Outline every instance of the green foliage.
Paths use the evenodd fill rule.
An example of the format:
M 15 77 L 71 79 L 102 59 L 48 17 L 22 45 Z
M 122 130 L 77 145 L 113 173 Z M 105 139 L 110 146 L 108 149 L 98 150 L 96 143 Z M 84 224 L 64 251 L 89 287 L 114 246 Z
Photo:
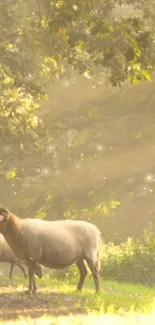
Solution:
M 45 199 L 45 204 L 43 205 L 38 209 L 36 213 L 35 218 L 40 219 L 46 219 L 46 218 L 48 214 L 49 209 L 52 203 L 52 195 L 48 193 L 47 194 L 47 195 Z M 32 203 L 34 202 L 33 200 Z
M 102 259 L 101 268 L 101 275 L 104 278 L 113 279 L 118 281 L 122 281 L 136 283 L 149 284 L 153 284 L 155 281 L 155 236 L 150 227 L 145 230 L 143 236 L 140 238 L 128 238 L 126 242 L 123 243 L 118 246 L 112 243 L 105 245 L 103 245 L 101 259 Z
M 37 212 L 37 213 L 35 217 L 38 219 L 44 220 L 47 216 L 47 212 L 46 212 L 45 208 L 40 208 Z
M 0 27 L 1 48 L 0 71 L 0 145 L 1 149 L 0 164 L 0 175 L 5 184 L 1 200 L 5 203 L 9 193 L 9 205 L 25 214 L 45 218 L 49 216 L 92 220 L 107 220 L 115 216 L 120 200 L 119 191 L 123 192 L 124 182 L 126 172 L 119 172 L 122 183 L 116 189 L 108 183 L 111 178 L 114 185 L 118 172 L 112 173 L 113 167 L 104 162 L 116 153 L 115 148 L 120 145 L 121 151 L 127 144 L 131 133 L 132 141 L 141 144 L 144 137 L 143 130 L 138 129 L 139 125 L 146 124 L 137 121 L 135 116 L 136 124 L 129 120 L 130 125 L 137 125 L 137 133 L 141 132 L 138 140 L 134 138 L 134 132 L 124 132 L 126 125 L 120 119 L 122 112 L 120 108 L 120 100 L 117 109 L 118 114 L 109 113 L 114 105 L 110 103 L 110 110 L 107 106 L 108 116 L 108 121 L 103 120 L 106 114 L 106 104 L 101 106 L 95 103 L 86 106 L 75 98 L 76 108 L 62 104 L 54 106 L 56 101 L 55 92 L 60 91 L 65 86 L 68 90 L 73 77 L 80 73 L 90 82 L 91 87 L 108 82 L 114 86 L 121 85 L 126 81 L 136 83 L 143 79 L 149 81 L 155 66 L 155 18 L 154 1 L 126 1 L 126 2 L 109 0 L 101 1 L 76 1 L 76 4 L 71 1 L 31 1 L 19 0 L 21 1 L 2 0 L 0 4 Z M 52 195 L 52 200 L 44 203 L 44 189 Z M 122 109 L 127 118 L 128 112 L 128 99 Z M 27 208 L 24 204 L 30 197 L 34 198 Z M 49 93 L 50 101 L 45 104 L 44 100 L 49 98 L 45 92 Z M 154 136 L 148 132 L 146 136 L 149 140 Z M 42 172 L 47 166 L 48 174 Z M 131 188 L 129 192 L 133 193 L 135 188 Z M 45 125 L 41 120 L 38 115 L 44 119 Z M 133 103 L 133 108 L 136 113 L 135 104 Z M 42 109 L 37 111 L 41 103 Z M 54 147 L 47 151 L 48 146 Z M 111 99 L 113 95 L 110 89 Z M 101 164 L 98 170 L 100 158 Z
M 74 66 L 76 70 L 83 74 L 88 78 L 93 78 L 97 81 L 96 76 L 103 75 L 106 70 L 109 82 L 115 86 L 123 82 L 128 79 L 132 82 L 142 80 L 140 79 L 150 80 L 150 75 L 154 68 L 155 63 L 154 58 L 154 44 L 155 32 L 154 27 L 153 0 L 148 3 L 143 1 L 131 3 L 125 8 L 129 11 L 127 17 L 123 17 L 123 8 L 120 0 L 114 1 L 77 1 L 76 4 L 66 1 L 49 1 L 35 2 L 31 0 L 29 2 L 22 0 L 17 5 L 8 0 L 7 5 L 4 0 L 1 3 L 1 10 L 0 14 L 1 22 L 1 49 L 2 53 L 1 68 L 8 76 L 3 81 L 4 85 L 13 82 L 21 87 L 23 85 L 30 92 L 34 94 L 43 90 L 47 80 L 45 77 L 50 77 L 50 81 L 58 78 L 62 76 L 66 73 L 68 64 Z M 133 17 L 133 9 L 135 9 L 135 14 Z M 150 13 L 146 18 L 146 12 Z M 140 2 L 141 6 L 139 11 Z
M 3 139 L 13 135 L 16 142 L 21 135 L 29 134 L 35 136 L 34 127 L 36 123 L 34 117 L 34 112 L 38 105 L 33 97 L 36 96 L 39 98 L 44 95 L 47 83 L 58 79 L 68 74 L 68 65 L 70 65 L 89 79 L 100 80 L 104 81 L 105 73 L 112 85 L 116 86 L 127 80 L 136 83 L 143 79 L 151 81 L 151 72 L 154 71 L 155 61 L 154 49 L 155 29 L 154 31 L 153 1 L 149 1 L 149 4 L 142 1 L 141 12 L 138 11 L 136 17 L 131 16 L 132 8 L 128 8 L 129 13 L 126 18 L 121 14 L 122 10 L 122 4 L 119 0 L 114 2 L 109 0 L 103 1 L 77 1 L 75 5 L 71 2 L 59 1 L 41 1 L 43 3 L 23 0 L 16 4 L 9 0 L 7 3 L 1 0 L 0 23 L 1 48 L 0 77 L 1 89 L 0 104 L 1 108 L 0 117 L 2 119 L 0 132 L 3 133 Z M 86 143 L 89 138 L 89 130 L 86 128 L 82 130 L 78 140 L 78 145 Z M 139 2 L 134 2 L 134 9 L 139 11 Z M 89 110 L 90 117 L 93 117 L 95 113 L 93 110 Z M 4 126 L 9 115 L 9 127 Z M 18 134 L 17 129 L 21 131 Z
M 13 169 L 9 171 L 8 170 L 7 176 L 8 178 L 13 179 L 16 177 L 17 173 L 16 167 L 15 169 Z

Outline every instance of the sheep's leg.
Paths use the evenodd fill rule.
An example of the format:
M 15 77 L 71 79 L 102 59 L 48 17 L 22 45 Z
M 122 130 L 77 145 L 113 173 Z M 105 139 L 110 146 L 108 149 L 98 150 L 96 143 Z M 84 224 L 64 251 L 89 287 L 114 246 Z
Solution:
M 33 274 L 32 275 L 32 291 L 35 295 L 36 290 L 37 292 L 37 287 L 35 277 L 35 270 L 37 269 L 37 265 L 38 265 L 34 259 L 31 259 L 30 262 L 32 269 Z
M 27 267 L 29 267 L 29 283 L 28 290 L 25 292 L 28 294 L 33 292 L 33 278 L 34 274 L 33 273 L 33 269 L 31 265 L 31 264 Z
M 14 267 L 14 263 L 11 263 L 10 269 L 9 278 L 12 278 L 13 269 Z
M 81 260 L 79 260 L 76 264 L 78 268 L 80 273 L 80 277 L 79 282 L 77 288 L 78 291 L 81 291 L 84 283 L 84 281 L 87 275 L 87 270 L 85 266 L 84 261 L 82 258 Z
M 27 275 L 23 266 L 19 263 L 17 263 L 17 265 L 22 271 L 25 277 L 26 279 L 27 277 Z
M 86 259 L 88 265 L 90 269 L 93 276 L 94 281 L 95 285 L 96 292 L 100 292 L 99 276 L 99 270 L 98 265 L 99 267 L 99 263 L 98 258 L 96 263 L 93 263 L 95 262 L 89 259 Z
M 29 282 L 28 291 L 27 289 L 26 293 L 35 293 L 37 289 L 35 278 L 34 274 L 35 274 L 36 265 L 36 261 L 31 258 L 30 258 L 28 262 L 29 274 Z
M 37 287 L 35 278 L 35 274 L 37 275 L 40 280 L 43 276 L 42 271 L 42 270 L 41 266 L 33 260 L 32 265 L 33 263 L 33 268 L 34 272 L 33 277 L 33 293 L 34 293 L 37 291 Z
M 33 273 L 33 292 L 34 294 L 37 290 L 37 287 L 35 277 Z

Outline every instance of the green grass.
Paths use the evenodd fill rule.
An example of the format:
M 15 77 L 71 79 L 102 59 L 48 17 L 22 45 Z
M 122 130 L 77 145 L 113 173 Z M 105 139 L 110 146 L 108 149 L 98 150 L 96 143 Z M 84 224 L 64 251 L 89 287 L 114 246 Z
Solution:
M 94 286 L 91 280 L 87 280 L 83 289 L 81 293 L 75 291 L 76 289 L 77 280 L 61 280 L 46 278 L 48 279 L 43 280 L 43 285 L 45 284 L 47 289 L 56 291 L 62 293 L 70 294 L 74 297 L 76 297 L 79 303 L 84 300 L 88 311 L 101 311 L 107 312 L 111 310 L 117 312 L 121 309 L 127 311 L 134 310 L 147 313 L 151 311 L 155 306 L 155 289 L 151 289 L 151 288 L 140 285 L 125 284 L 109 281 L 101 280 L 101 293 L 97 295 L 94 291 Z
M 147 321 L 150 325 L 155 323 L 151 323 L 155 318 L 153 315 L 153 310 L 155 310 L 155 289 L 139 285 L 125 284 L 109 281 L 101 280 L 101 293 L 97 295 L 94 291 L 94 285 L 91 278 L 86 280 L 84 288 L 81 293 L 75 291 L 78 279 L 58 279 L 47 276 L 41 280 L 37 280 L 38 286 L 38 291 L 36 296 L 26 296 L 23 292 L 27 285 L 27 280 L 23 279 L 15 278 L 11 281 L 6 279 L 0 280 L 0 303 L 1 307 L 0 316 L 0 324 L 5 324 L 4 320 L 7 320 L 6 324 L 18 324 L 18 317 L 19 319 L 19 324 L 37 324 L 66 325 L 73 324 L 77 325 L 90 324 L 103 324 L 103 322 L 108 316 L 109 322 L 106 324 L 119 324 L 136 325 L 131 318 L 135 320 L 138 316 L 138 324 L 143 324 L 142 321 Z M 16 318 L 16 323 L 12 320 Z M 124 323 L 121 323 L 123 317 Z M 52 318 L 54 322 L 50 322 Z

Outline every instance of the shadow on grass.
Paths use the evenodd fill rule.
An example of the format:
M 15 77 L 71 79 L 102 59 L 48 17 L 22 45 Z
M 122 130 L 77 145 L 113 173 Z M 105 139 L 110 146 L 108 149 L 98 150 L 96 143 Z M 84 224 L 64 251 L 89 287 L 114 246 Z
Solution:
M 68 294 L 64 293 L 54 292 L 50 290 L 43 291 L 39 290 L 35 295 L 29 295 L 24 292 L 23 288 L 19 290 L 13 286 L 9 286 L 4 284 L 0 285 L 0 319 L 7 320 L 16 319 L 20 317 L 27 317 L 36 318 L 42 316 L 46 314 L 52 316 L 66 315 L 73 314 L 86 314 L 87 312 L 85 305 L 85 297 L 82 296 L 80 297 L 73 294 Z
M 121 309 L 128 313 L 133 307 L 135 311 L 142 312 L 150 312 L 155 305 L 155 290 L 149 289 L 142 286 L 137 286 L 117 283 L 101 281 L 101 294 L 95 294 L 91 283 L 88 282 L 82 293 L 76 293 L 76 286 L 67 281 L 63 281 L 61 282 L 54 279 L 45 279 L 38 282 L 38 290 L 36 295 L 28 295 L 24 292 L 27 288 L 27 281 L 20 279 L 6 280 L 1 279 L 0 284 L 0 320 L 7 320 L 16 319 L 20 317 L 26 317 L 37 318 L 46 315 L 53 317 L 62 316 L 66 316 L 70 314 L 79 314 L 83 315 L 89 312 L 109 312 L 109 310 L 113 310 L 113 312 L 117 312 Z

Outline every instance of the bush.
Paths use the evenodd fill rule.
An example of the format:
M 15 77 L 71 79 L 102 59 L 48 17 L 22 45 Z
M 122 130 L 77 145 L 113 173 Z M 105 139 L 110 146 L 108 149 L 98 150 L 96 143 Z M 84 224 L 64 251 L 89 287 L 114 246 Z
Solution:
M 141 238 L 128 238 L 127 241 L 118 246 L 112 243 L 105 245 L 104 244 L 102 248 L 101 263 L 101 276 L 107 279 L 112 279 L 118 281 L 146 284 L 151 284 L 155 283 L 155 236 L 150 227 L 146 230 Z

